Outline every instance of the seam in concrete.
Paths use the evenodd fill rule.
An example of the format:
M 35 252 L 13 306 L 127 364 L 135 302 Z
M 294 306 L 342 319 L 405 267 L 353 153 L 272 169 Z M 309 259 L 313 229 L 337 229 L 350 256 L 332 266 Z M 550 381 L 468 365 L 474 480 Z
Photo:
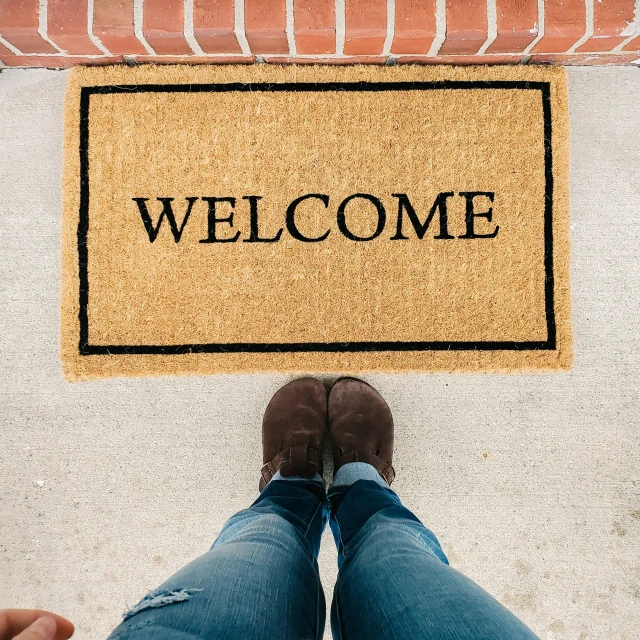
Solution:
M 336 52 L 332 57 L 344 57 L 344 48 L 346 36 L 346 11 L 345 0 L 336 0 L 335 5 L 335 18 L 336 26 L 335 24 L 336 34 Z
M 242 55 L 251 56 L 252 54 L 245 32 L 245 23 L 244 0 L 235 0 L 234 5 L 234 28 L 235 34 L 241 49 Z
M 297 49 L 295 40 L 294 23 L 294 0 L 285 0 L 286 25 L 285 29 L 289 50 L 289 55 L 293 56 L 297 56 Z
M 152 47 L 148 43 L 143 33 L 143 4 L 144 0 L 134 0 L 134 31 L 135 35 L 147 51 L 149 55 L 156 55 L 156 53 Z
M 536 38 L 523 50 L 522 55 L 530 55 L 532 50 L 537 44 L 544 36 L 545 32 L 545 13 L 544 0 L 538 0 L 538 34 Z
M 496 0 L 487 0 L 486 4 L 488 25 L 487 38 L 479 50 L 476 55 L 484 55 L 487 49 L 497 37 L 497 11 Z
M 38 32 L 41 37 L 63 55 L 67 55 L 65 51 L 62 49 L 49 38 L 48 33 L 48 0 L 39 0 L 39 7 L 38 18 L 39 22 L 38 27 Z M 40 55 L 38 54 L 29 54 L 32 55 Z
M 640 0 L 636 0 L 635 6 L 634 17 L 634 21 L 628 24 L 623 33 L 632 27 L 633 31 L 625 40 L 615 47 L 613 48 L 612 53 L 622 52 L 622 49 L 638 35 L 640 31 Z M 631 63 L 634 64 L 638 64 L 638 60 Z
M 446 19 L 446 0 L 437 0 L 435 5 L 436 11 L 435 19 L 436 23 L 436 34 L 428 53 L 425 55 L 428 57 L 436 57 L 446 38 L 446 32 L 447 28 Z
M 383 45 L 382 52 L 382 56 L 389 56 L 391 53 L 391 48 L 395 33 L 395 0 L 387 0 L 387 31 L 386 38 Z
M 112 55 L 109 50 L 105 47 L 101 41 L 93 32 L 94 6 L 94 0 L 88 0 L 87 9 L 87 29 L 88 35 L 90 39 L 96 47 L 100 49 L 105 55 Z
M 576 49 L 584 44 L 587 40 L 593 36 L 594 30 L 594 0 L 585 0 L 585 6 L 586 18 L 585 31 L 584 35 L 571 47 L 567 50 L 566 54 L 571 54 L 575 53 Z
M 194 30 L 194 0 L 184 0 L 183 11 L 183 35 L 191 48 L 194 55 L 203 56 L 211 55 L 205 53 L 195 37 Z

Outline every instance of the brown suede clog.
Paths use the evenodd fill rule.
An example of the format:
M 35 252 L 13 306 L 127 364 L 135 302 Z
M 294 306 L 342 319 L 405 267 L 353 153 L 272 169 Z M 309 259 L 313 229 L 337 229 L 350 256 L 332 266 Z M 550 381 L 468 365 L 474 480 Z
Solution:
M 335 474 L 341 466 L 350 462 L 364 462 L 372 465 L 389 485 L 396 475 L 392 464 L 394 433 L 392 414 L 386 402 L 378 392 L 363 381 L 352 378 L 340 378 L 333 386 L 329 394 L 328 408 L 329 431 L 331 440 Z
M 296 475 L 311 478 L 317 473 L 323 474 L 323 458 L 322 453 L 327 421 L 327 393 L 325 387 L 319 380 L 312 378 L 300 378 L 289 383 L 277 391 L 269 403 L 264 414 L 262 429 L 263 453 L 263 464 L 259 486 L 261 492 L 278 470 L 285 477 Z

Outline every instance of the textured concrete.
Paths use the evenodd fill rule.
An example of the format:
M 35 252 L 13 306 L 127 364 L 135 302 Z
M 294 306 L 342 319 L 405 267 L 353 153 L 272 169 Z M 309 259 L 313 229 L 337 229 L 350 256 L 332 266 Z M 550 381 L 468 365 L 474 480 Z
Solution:
M 439 537 L 454 566 L 467 573 L 519 615 L 545 639 L 637 639 L 640 626 L 640 400 L 638 391 L 640 294 L 640 70 L 633 68 L 569 69 L 572 134 L 572 282 L 576 361 L 570 374 L 517 376 L 474 375 L 370 376 L 369 380 L 387 397 L 397 421 L 397 492 Z M 0 606 L 46 607 L 75 621 L 79 638 L 100 639 L 117 623 L 123 610 L 185 563 L 207 549 L 226 519 L 256 496 L 260 457 L 260 418 L 271 394 L 289 378 L 281 375 L 263 375 L 121 380 L 72 384 L 64 382 L 59 361 L 59 269 L 63 72 L 29 70 L 0 73 L 0 532 Z M 336 576 L 336 554 L 327 532 L 320 560 L 328 599 Z

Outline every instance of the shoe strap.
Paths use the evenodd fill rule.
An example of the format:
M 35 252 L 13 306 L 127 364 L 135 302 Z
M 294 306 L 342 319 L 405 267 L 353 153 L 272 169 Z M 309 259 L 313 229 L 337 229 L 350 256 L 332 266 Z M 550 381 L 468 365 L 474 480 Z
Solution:
M 261 470 L 260 490 L 262 490 L 284 463 L 290 463 L 297 469 L 303 470 L 306 465 L 313 465 L 316 469 L 318 473 L 322 474 L 323 460 L 322 454 L 309 445 L 294 445 L 283 450 L 270 461 L 265 464 Z
M 353 451 L 345 454 L 337 459 L 334 464 L 334 475 L 337 470 L 345 464 L 353 462 L 363 462 L 372 465 L 390 486 L 395 477 L 395 471 L 391 463 L 384 460 L 372 453 L 362 453 L 357 451 Z

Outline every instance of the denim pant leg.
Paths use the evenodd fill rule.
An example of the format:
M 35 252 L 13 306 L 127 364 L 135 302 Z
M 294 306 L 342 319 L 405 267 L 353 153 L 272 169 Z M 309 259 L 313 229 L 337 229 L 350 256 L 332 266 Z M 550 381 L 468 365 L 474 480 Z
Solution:
M 317 560 L 322 533 L 328 517 L 326 497 L 322 483 L 318 475 L 316 481 L 272 479 L 251 507 L 236 514 L 227 522 L 210 550 L 181 569 L 126 613 L 122 623 L 109 635 L 110 640 L 307 640 L 319 640 L 323 634 L 325 619 L 325 602 L 318 571 Z
M 400 501 L 398 497 L 372 468 L 349 473 L 346 464 L 336 475 L 337 482 L 343 468 L 354 484 L 334 484 L 329 492 L 331 511 L 331 527 L 339 553 L 339 577 L 335 588 L 331 614 L 331 626 L 335 640 L 412 640 L 417 638 L 435 640 L 532 640 L 538 637 L 482 588 L 450 566 L 436 538 Z

